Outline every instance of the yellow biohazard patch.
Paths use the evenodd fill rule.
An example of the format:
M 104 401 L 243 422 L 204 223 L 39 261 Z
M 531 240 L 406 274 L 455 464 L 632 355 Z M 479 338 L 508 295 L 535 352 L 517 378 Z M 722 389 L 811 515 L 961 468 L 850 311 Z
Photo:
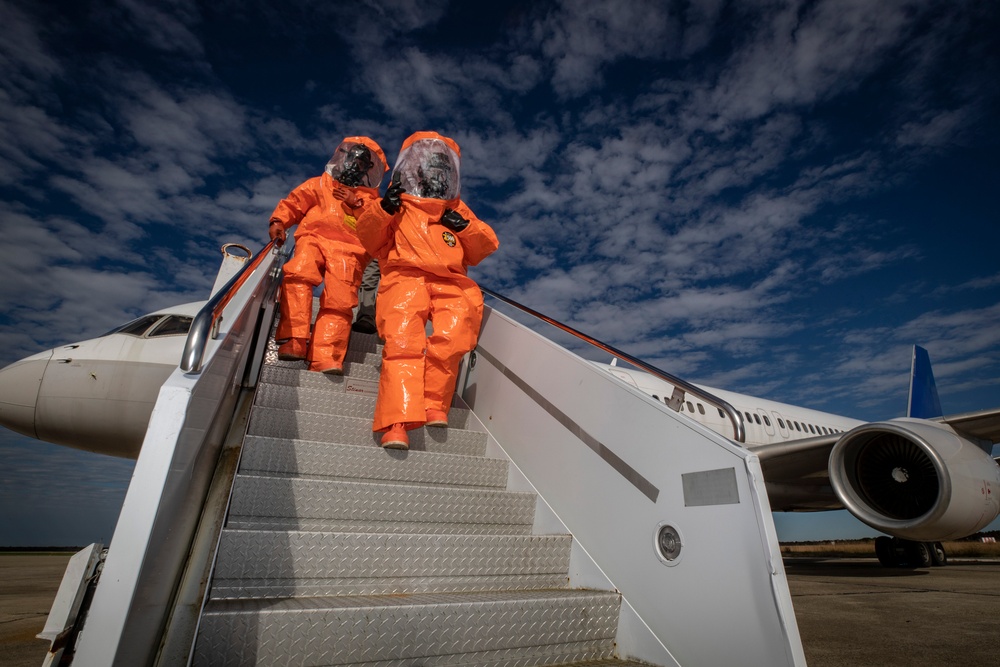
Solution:
M 345 214 L 344 223 L 348 227 L 353 230 L 356 230 L 357 222 L 356 217 L 350 214 Z
M 456 237 L 449 231 L 444 231 L 442 234 L 442 238 L 449 247 L 455 247 L 456 243 Z

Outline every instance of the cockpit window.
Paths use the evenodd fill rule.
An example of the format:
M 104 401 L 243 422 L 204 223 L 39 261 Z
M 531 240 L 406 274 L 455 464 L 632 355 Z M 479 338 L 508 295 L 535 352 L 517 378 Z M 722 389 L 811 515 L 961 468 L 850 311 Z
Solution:
M 185 335 L 189 332 L 193 319 L 189 316 L 154 314 L 144 316 L 113 329 L 104 335 L 119 334 L 154 337 L 173 335 Z
M 151 326 L 162 318 L 162 315 L 146 315 L 113 329 L 104 335 L 109 335 L 119 333 L 137 336 L 142 336 Z
M 173 335 L 185 335 L 189 332 L 193 318 L 186 316 L 171 315 L 163 319 L 149 334 L 149 337 L 155 337 Z

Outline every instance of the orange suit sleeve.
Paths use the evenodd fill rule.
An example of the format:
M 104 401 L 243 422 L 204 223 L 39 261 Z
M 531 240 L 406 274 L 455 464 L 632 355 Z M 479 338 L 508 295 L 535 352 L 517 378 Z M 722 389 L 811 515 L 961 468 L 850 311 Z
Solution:
M 469 221 L 468 226 L 456 235 L 464 251 L 464 260 L 466 265 L 474 266 L 498 249 L 499 245 L 498 239 L 495 233 L 489 225 L 478 218 L 464 202 L 459 201 L 456 211 Z
M 270 223 L 279 222 L 285 230 L 299 223 L 310 209 L 319 204 L 319 196 L 317 189 L 319 178 L 314 178 L 307 181 L 296 188 L 285 198 L 279 202 L 270 218 Z
M 391 248 L 394 241 L 393 226 L 394 215 L 387 213 L 381 206 L 378 199 L 372 199 L 367 202 L 357 220 L 356 232 L 361 243 L 370 256 L 376 259 L 383 260 Z

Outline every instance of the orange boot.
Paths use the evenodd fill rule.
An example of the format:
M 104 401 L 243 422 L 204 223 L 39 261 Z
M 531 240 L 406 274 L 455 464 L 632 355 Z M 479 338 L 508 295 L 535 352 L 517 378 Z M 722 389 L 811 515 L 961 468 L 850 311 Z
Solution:
M 278 347 L 278 359 L 284 361 L 300 361 L 306 359 L 308 350 L 308 340 L 297 338 L 293 338 Z
M 426 418 L 425 426 L 432 427 L 448 427 L 448 414 L 444 411 L 429 408 L 425 410 Z
M 393 425 L 390 429 L 383 434 L 381 441 L 382 448 L 407 450 L 409 446 L 409 442 L 405 427 L 401 422 Z

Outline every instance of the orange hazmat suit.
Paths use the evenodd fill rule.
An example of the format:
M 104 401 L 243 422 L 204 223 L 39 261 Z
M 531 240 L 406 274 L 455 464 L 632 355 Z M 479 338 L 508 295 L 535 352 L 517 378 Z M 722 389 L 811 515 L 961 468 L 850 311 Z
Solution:
M 341 372 L 350 334 L 350 328 L 362 273 L 371 258 L 357 238 L 356 221 L 365 207 L 378 201 L 378 188 L 384 173 L 388 170 L 384 153 L 377 143 L 368 137 L 346 137 L 340 145 L 321 176 L 311 178 L 296 188 L 278 204 L 271 216 L 270 236 L 284 238 L 284 231 L 296 224 L 294 256 L 283 266 L 284 274 L 281 290 L 280 320 L 275 339 L 289 341 L 279 348 L 279 354 L 288 349 L 300 357 L 308 342 L 308 359 L 310 371 Z M 324 283 L 317 319 L 311 335 L 313 287 Z
M 492 229 L 477 217 L 459 197 L 460 149 L 453 140 L 433 132 L 417 132 L 404 141 L 392 179 L 405 189 L 398 212 L 390 214 L 380 205 L 368 205 L 358 219 L 358 235 L 366 250 L 379 261 L 382 274 L 376 305 L 376 323 L 385 342 L 373 431 L 386 431 L 396 423 L 412 428 L 424 423 L 426 410 L 448 411 L 453 397 L 459 362 L 477 343 L 484 303 L 478 286 L 467 274 L 467 267 L 479 263 L 498 248 L 498 240 Z M 447 210 L 455 211 L 469 224 L 457 232 L 441 222 Z M 432 335 L 425 335 L 428 320 L 434 325 Z

